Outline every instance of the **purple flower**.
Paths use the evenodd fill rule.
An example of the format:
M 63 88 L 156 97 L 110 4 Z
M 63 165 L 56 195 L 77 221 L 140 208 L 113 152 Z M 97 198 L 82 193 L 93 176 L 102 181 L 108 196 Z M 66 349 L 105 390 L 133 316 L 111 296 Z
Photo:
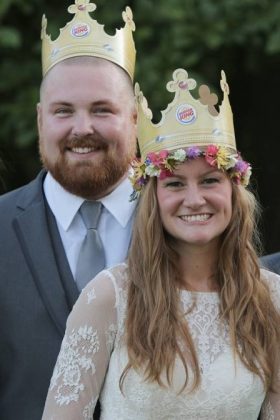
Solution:
M 235 171 L 243 173 L 248 169 L 249 165 L 250 164 L 246 162 L 241 159 L 239 159 L 235 165 L 234 170 L 235 168 Z
M 194 146 L 192 147 L 188 147 L 190 148 L 186 149 L 186 155 L 188 159 L 194 159 L 200 156 L 201 155 L 201 151 L 198 147 Z

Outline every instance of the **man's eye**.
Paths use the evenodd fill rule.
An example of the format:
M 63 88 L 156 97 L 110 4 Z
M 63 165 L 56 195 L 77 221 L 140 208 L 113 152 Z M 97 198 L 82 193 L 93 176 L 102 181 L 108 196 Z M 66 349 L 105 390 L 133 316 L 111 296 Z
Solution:
M 72 112 L 71 109 L 67 108 L 59 108 L 55 110 L 55 114 L 61 115 L 70 114 Z
M 94 113 L 101 114 L 108 113 L 106 114 L 111 113 L 112 113 L 111 109 L 107 107 L 97 107 L 99 108 L 95 108 L 93 111 Z

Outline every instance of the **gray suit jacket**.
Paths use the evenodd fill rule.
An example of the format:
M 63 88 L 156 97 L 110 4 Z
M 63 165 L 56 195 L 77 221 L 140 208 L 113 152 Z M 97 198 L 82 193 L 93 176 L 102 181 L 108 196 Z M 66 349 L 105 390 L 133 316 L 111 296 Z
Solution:
M 275 253 L 271 254 L 261 257 L 261 265 L 270 270 L 278 274 L 280 274 L 280 252 Z
M 47 206 L 43 193 L 42 184 L 45 173 L 43 170 L 37 178 L 28 185 L 0 197 L 0 343 L 0 418 L 4 420 L 40 420 L 53 368 L 59 351 L 65 328 L 66 321 L 73 304 L 79 295 L 67 261 L 54 218 Z

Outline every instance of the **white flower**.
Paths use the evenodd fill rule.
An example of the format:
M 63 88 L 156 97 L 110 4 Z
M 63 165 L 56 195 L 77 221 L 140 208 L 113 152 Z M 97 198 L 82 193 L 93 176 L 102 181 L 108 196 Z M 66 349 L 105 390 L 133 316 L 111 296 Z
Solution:
M 177 149 L 174 153 L 173 152 L 171 157 L 175 159 L 177 161 L 183 162 L 186 158 L 186 151 L 182 149 L 178 149 L 178 151 Z
M 241 183 L 245 186 L 247 186 L 249 183 L 250 178 L 252 173 L 252 171 L 251 167 L 247 167 L 249 168 L 246 171 L 246 172 L 243 177 L 243 182 Z
M 152 165 L 150 165 L 146 167 L 145 171 L 145 175 L 152 176 L 156 176 L 156 177 L 160 175 L 160 169 L 158 169 Z
M 237 155 L 229 155 L 228 158 L 228 162 L 225 166 L 224 169 L 227 170 L 235 167 L 235 166 L 238 161 L 237 157 L 235 156 Z

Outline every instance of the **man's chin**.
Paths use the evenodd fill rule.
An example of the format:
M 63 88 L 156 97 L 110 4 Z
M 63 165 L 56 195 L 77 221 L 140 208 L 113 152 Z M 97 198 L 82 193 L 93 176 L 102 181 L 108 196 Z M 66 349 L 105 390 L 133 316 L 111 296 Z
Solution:
M 134 154 L 132 154 L 133 150 L 129 153 L 123 156 L 119 156 L 108 154 L 104 158 L 102 150 L 98 154 L 97 159 L 68 159 L 65 155 L 55 162 L 51 161 L 43 154 L 41 149 L 41 158 L 44 166 L 52 175 L 55 180 L 65 189 L 71 193 L 87 199 L 93 199 L 103 197 L 112 191 L 121 181 L 124 178 Z
M 111 167 L 93 167 L 92 165 L 84 163 L 84 164 L 67 165 L 67 167 L 51 167 L 45 168 L 50 172 L 53 177 L 64 189 L 73 194 L 88 199 L 94 199 L 102 197 L 110 193 L 121 180 L 125 176 L 126 168 L 122 170 L 118 167 L 113 168 Z

